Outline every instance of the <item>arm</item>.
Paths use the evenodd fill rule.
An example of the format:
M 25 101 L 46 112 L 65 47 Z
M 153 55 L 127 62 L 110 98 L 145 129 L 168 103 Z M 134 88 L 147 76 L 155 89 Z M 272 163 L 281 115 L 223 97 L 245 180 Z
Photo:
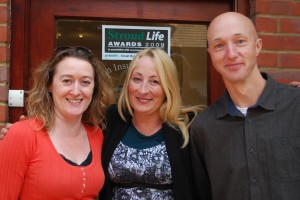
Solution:
M 16 123 L 8 132 L 5 139 L 0 144 L 0 179 L 0 199 L 18 199 L 23 183 L 30 157 L 30 153 L 32 149 L 33 140 L 31 138 L 33 134 L 28 133 L 31 131 L 28 125 L 24 122 L 25 123 Z
M 199 129 L 195 123 L 194 121 L 193 123 L 190 131 L 191 133 L 190 141 L 191 149 L 191 156 L 193 171 L 193 175 L 196 188 L 197 193 L 198 192 L 197 196 L 204 200 L 211 200 L 212 198 L 211 190 L 211 186 L 207 169 L 205 163 L 204 155 L 202 150 L 203 146 L 202 141 L 200 136 L 199 138 Z
M 5 127 L 1 129 L 0 134 L 0 140 L 2 140 L 5 136 L 8 131 L 12 125 L 13 124 L 8 123 L 8 125 L 7 123 Z

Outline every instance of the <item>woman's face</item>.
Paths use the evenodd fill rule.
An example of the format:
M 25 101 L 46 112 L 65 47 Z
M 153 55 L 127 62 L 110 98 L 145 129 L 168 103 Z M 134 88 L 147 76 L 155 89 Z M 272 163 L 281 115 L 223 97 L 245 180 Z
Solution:
M 149 115 L 155 114 L 159 115 L 159 110 L 165 99 L 165 93 L 162 87 L 161 83 L 160 78 L 157 72 L 156 66 L 152 58 L 148 56 L 142 56 L 137 62 L 129 81 L 128 90 L 129 99 L 131 106 L 133 109 L 135 114 L 144 114 Z
M 92 99 L 94 87 L 94 71 L 92 66 L 89 62 L 76 58 L 71 57 L 67 57 L 58 63 L 55 70 L 52 83 L 49 89 L 52 94 L 54 105 L 54 111 L 57 117 L 62 118 L 68 119 L 81 117 L 84 112 L 88 107 Z

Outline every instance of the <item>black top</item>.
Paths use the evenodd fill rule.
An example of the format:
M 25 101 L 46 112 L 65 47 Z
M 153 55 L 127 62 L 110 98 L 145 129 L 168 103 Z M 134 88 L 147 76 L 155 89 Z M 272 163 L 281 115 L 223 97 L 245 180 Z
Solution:
M 90 151 L 86 159 L 80 164 L 75 163 L 72 161 L 66 158 L 64 155 L 60 154 L 63 159 L 69 164 L 75 166 L 88 166 L 92 161 L 92 151 Z
M 300 199 L 300 90 L 287 85 L 280 84 L 276 82 L 270 77 L 263 73 L 264 78 L 268 81 L 256 105 L 249 108 L 245 117 L 233 104 L 227 92 L 223 97 L 196 118 L 191 128 L 191 140 L 192 158 L 198 193 L 209 198 L 212 194 L 214 200 L 285 200 Z
M 190 158 L 190 154 L 189 145 L 182 149 L 183 139 L 181 134 L 176 130 L 164 123 L 162 129 L 164 138 L 171 167 L 173 183 L 173 188 L 174 196 L 175 200 L 188 200 L 195 199 L 200 200 L 195 196 L 195 190 L 193 181 L 192 176 L 192 168 Z M 113 153 L 117 146 L 124 136 L 129 127 L 131 123 L 131 119 L 132 118 L 128 117 L 128 123 L 124 122 L 119 115 L 116 106 L 112 106 L 107 112 L 107 117 L 108 125 L 106 130 L 104 130 L 104 139 L 102 155 L 102 163 L 106 179 L 103 187 L 100 193 L 100 199 L 109 200 L 111 199 L 112 191 L 112 187 L 111 183 L 109 179 L 108 169 L 108 165 L 111 159 Z

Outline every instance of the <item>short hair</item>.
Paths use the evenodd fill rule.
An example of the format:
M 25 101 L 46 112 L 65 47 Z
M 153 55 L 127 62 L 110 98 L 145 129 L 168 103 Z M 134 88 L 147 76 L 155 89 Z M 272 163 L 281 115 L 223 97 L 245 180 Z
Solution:
M 90 50 L 83 47 L 62 47 L 54 51 L 51 56 L 36 69 L 34 73 L 34 83 L 33 88 L 29 91 L 27 101 L 27 112 L 29 117 L 34 117 L 37 119 L 42 121 L 42 125 L 40 128 L 47 130 L 52 128 L 54 125 L 54 105 L 51 93 L 49 92 L 49 88 L 53 81 L 53 78 L 57 64 L 66 58 L 71 57 L 80 59 L 86 61 L 91 64 L 94 72 L 94 80 L 95 84 L 91 103 L 83 114 L 82 118 L 82 122 L 92 126 L 105 128 L 106 124 L 105 117 L 105 113 L 109 104 L 112 102 L 113 95 L 111 78 L 107 72 L 104 64 L 99 61 L 92 53 Z

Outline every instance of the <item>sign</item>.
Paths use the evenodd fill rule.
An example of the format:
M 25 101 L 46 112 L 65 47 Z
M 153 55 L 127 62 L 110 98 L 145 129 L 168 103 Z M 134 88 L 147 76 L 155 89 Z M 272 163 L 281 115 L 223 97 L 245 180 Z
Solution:
M 102 25 L 102 60 L 132 60 L 136 53 L 146 48 L 159 48 L 165 51 L 170 55 L 170 27 L 157 27 L 135 26 L 124 26 L 106 25 Z

